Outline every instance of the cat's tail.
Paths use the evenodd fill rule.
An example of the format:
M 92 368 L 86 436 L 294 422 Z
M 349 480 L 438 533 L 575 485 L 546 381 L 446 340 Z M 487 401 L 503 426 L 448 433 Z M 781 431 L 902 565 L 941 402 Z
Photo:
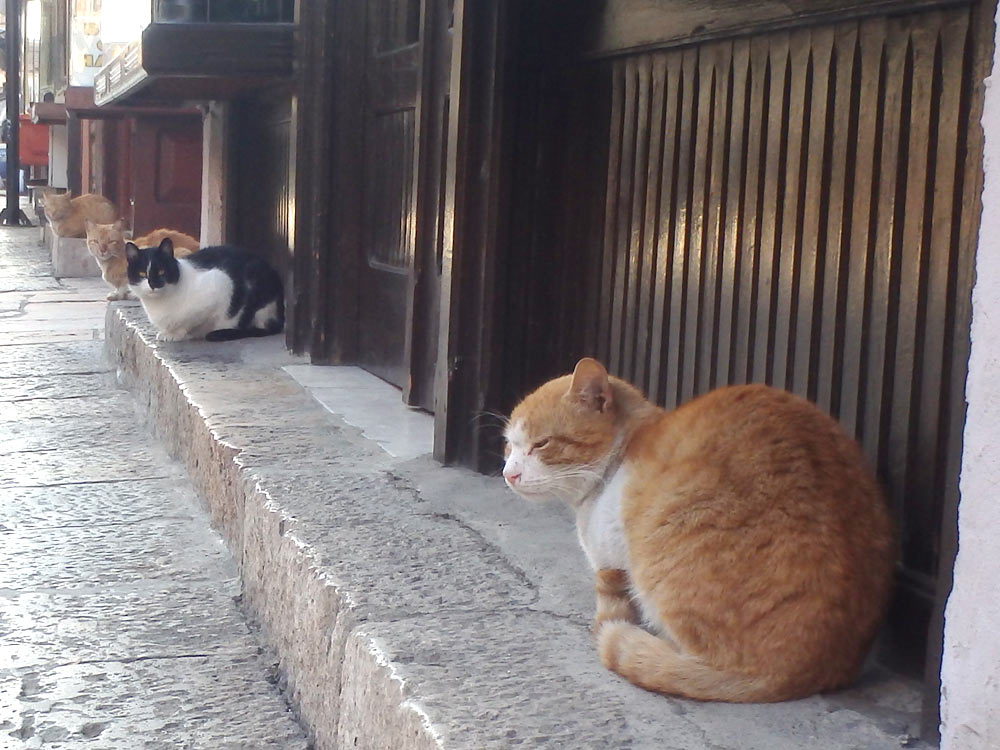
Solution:
M 785 695 L 766 679 L 724 672 L 704 663 L 696 658 L 680 653 L 673 644 L 648 632 L 633 624 L 622 621 L 612 621 L 604 624 L 598 635 L 598 649 L 603 664 L 637 686 L 655 692 L 706 701 L 745 702 L 770 702 L 789 699 L 800 695 Z
M 253 327 L 255 328 L 218 329 L 210 332 L 205 335 L 205 340 L 213 342 L 228 341 L 251 337 L 259 337 L 268 336 L 280 332 L 281 329 L 273 330 Z

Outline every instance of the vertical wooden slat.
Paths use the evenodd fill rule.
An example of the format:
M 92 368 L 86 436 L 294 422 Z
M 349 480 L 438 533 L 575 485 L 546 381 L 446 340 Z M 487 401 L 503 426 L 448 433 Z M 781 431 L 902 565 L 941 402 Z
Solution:
M 647 199 L 650 147 L 650 119 L 651 61 L 648 55 L 636 61 L 637 97 L 635 160 L 633 170 L 633 183 L 630 226 L 628 242 L 628 261 L 623 315 L 622 344 L 622 360 L 617 372 L 630 381 L 636 380 L 636 342 L 638 325 L 640 285 L 642 278 L 642 264 L 644 249 L 645 211 Z
M 931 127 L 939 17 L 935 15 L 912 31 L 912 90 L 910 101 L 908 156 L 905 190 L 899 281 L 900 293 L 894 352 L 893 382 L 888 444 L 889 460 L 887 465 L 891 500 L 898 525 L 902 519 L 907 490 L 908 457 L 912 449 L 912 427 L 918 423 L 920 404 L 916 398 L 922 369 L 916 366 L 922 346 L 917 332 L 926 326 L 925 314 L 927 294 L 926 282 L 930 238 L 926 231 L 931 226 L 927 219 L 930 185 L 933 151 L 937 148 L 936 138 L 932 138 Z M 924 488 L 911 487 L 909 491 L 926 492 Z
M 686 290 L 683 337 L 682 343 L 684 354 L 682 368 L 680 402 L 690 400 L 696 393 L 696 371 L 699 352 L 699 322 L 702 291 L 702 279 L 703 267 L 706 262 L 706 213 L 707 195 L 713 150 L 713 92 L 716 69 L 716 46 L 708 45 L 700 50 L 698 62 L 698 87 L 696 125 L 692 143 L 695 154 L 691 198 L 691 212 L 688 224 L 688 244 Z
M 809 132 L 809 96 L 811 56 L 810 51 L 810 30 L 802 29 L 794 32 L 789 39 L 790 80 L 786 122 L 787 138 L 785 150 L 784 193 L 778 244 L 774 335 L 773 346 L 769 349 L 773 361 L 770 382 L 779 387 L 790 387 L 790 359 L 794 345 L 794 317 L 797 310 L 795 292 L 799 269 L 802 238 L 800 220 L 802 205 L 805 164 L 803 157 Z
M 624 64 L 624 127 L 618 185 L 616 239 L 613 247 L 614 267 L 613 301 L 611 309 L 610 370 L 615 373 L 623 373 L 622 361 L 625 313 L 628 288 L 629 244 L 632 232 L 632 197 L 635 191 L 637 132 L 639 104 L 637 94 L 638 78 L 636 58 L 628 58 Z
M 873 166 L 879 172 L 877 183 L 876 232 L 869 237 L 867 249 L 871 271 L 871 278 L 864 372 L 861 440 L 871 460 L 882 465 L 883 444 L 882 425 L 891 401 L 892 380 L 887 377 L 887 359 L 893 357 L 891 337 L 894 331 L 899 292 L 897 278 L 901 239 L 903 205 L 900 192 L 907 178 L 900 161 L 900 151 L 909 113 L 903 101 L 911 84 L 908 65 L 910 31 L 904 19 L 890 19 L 885 50 L 885 78 L 883 86 L 880 161 Z
M 772 326 L 773 300 L 775 289 L 781 200 L 783 191 L 784 145 L 784 129 L 789 51 L 789 35 L 785 32 L 773 35 L 770 39 L 769 62 L 769 98 L 767 104 L 768 123 L 762 210 L 758 261 L 756 301 L 754 305 L 754 345 L 752 359 L 752 381 L 767 382 L 771 373 L 774 330 Z
M 666 80 L 666 60 L 663 54 L 652 56 L 649 71 L 651 89 L 649 119 L 649 142 L 642 242 L 643 254 L 642 259 L 643 277 L 639 292 L 637 327 L 635 383 L 650 392 L 656 382 L 648 379 L 660 352 L 652 353 L 653 344 L 662 336 L 662 299 L 660 306 L 660 318 L 653 314 L 653 298 L 657 290 L 662 290 L 662 271 L 659 254 L 660 204 L 663 187 L 662 180 L 664 169 L 664 140 L 667 136 L 664 107 Z
M 832 137 L 829 182 L 829 198 L 826 204 L 826 227 L 821 313 L 819 337 L 817 404 L 833 415 L 839 415 L 844 320 L 847 288 L 847 265 L 851 227 L 855 160 L 852 155 L 856 145 L 857 117 L 852 93 L 859 39 L 857 25 L 852 23 L 837 27 L 834 40 L 835 80 L 831 121 Z
M 964 385 L 964 373 L 955 373 L 952 363 L 947 361 L 951 335 L 945 323 L 950 317 L 953 304 L 950 289 L 962 267 L 957 257 L 954 239 L 962 217 L 956 210 L 956 196 L 962 193 L 959 153 L 960 144 L 962 87 L 951 83 L 963 80 L 966 39 L 969 31 L 968 13 L 950 15 L 940 33 L 936 76 L 940 93 L 932 101 L 933 129 L 936 133 L 936 157 L 933 167 L 933 180 L 929 183 L 931 206 L 930 237 L 925 251 L 928 255 L 924 301 L 925 308 L 919 384 L 916 395 L 917 433 L 906 484 L 903 489 L 906 493 L 922 491 L 937 497 L 941 483 L 935 478 L 944 474 L 946 469 L 941 460 L 941 442 L 949 427 L 950 416 L 943 415 L 948 399 L 948 392 L 957 386 L 949 380 L 957 375 Z M 940 501 L 936 501 L 925 511 L 915 510 L 913 523 L 925 528 L 934 523 L 924 515 L 940 511 Z M 963 285 L 958 285 L 961 294 L 968 294 Z
M 669 337 L 670 325 L 669 288 L 675 259 L 673 254 L 676 223 L 674 219 L 674 203 L 677 198 L 677 163 L 680 131 L 679 122 L 680 111 L 679 98 L 681 53 L 671 52 L 658 57 L 658 75 L 665 78 L 664 116 L 663 120 L 664 136 L 662 170 L 660 175 L 659 230 L 657 241 L 655 282 L 652 315 L 649 382 L 647 388 L 649 395 L 665 400 L 661 392 L 661 385 L 667 381 L 667 375 L 664 371 L 665 349 L 669 351 L 671 344 Z
M 610 362 L 613 295 L 607 291 L 613 289 L 613 285 L 616 251 L 618 236 L 617 227 L 619 192 L 625 126 L 625 64 L 617 60 L 611 69 L 611 124 L 609 152 L 607 197 L 605 209 L 606 222 L 601 277 L 606 285 L 599 314 L 599 349 L 595 353 L 607 362 Z
M 674 239 L 671 274 L 669 335 L 667 341 L 668 351 L 664 403 L 668 406 L 676 405 L 680 398 L 681 367 L 683 363 L 684 307 L 685 282 L 689 257 L 689 233 L 688 228 L 691 210 L 691 181 L 693 156 L 691 146 L 695 116 L 695 103 L 694 95 L 696 68 L 698 62 L 696 48 L 687 48 L 681 57 L 679 116 L 677 175 L 676 179 L 677 193 L 674 205 Z
M 729 383 L 732 377 L 731 370 L 734 359 L 734 346 L 738 304 L 738 289 L 743 248 L 741 237 L 744 226 L 742 207 L 744 195 L 744 176 L 747 160 L 747 136 L 750 125 L 748 118 L 748 90 L 750 54 L 750 42 L 744 38 L 734 42 L 732 52 L 732 95 L 730 136 L 728 146 L 728 171 L 726 182 L 725 214 L 722 218 L 722 256 L 719 295 L 718 339 L 715 376 L 712 387 Z
M 695 393 L 704 393 L 712 388 L 718 361 L 717 349 L 719 336 L 717 315 L 720 293 L 719 287 L 722 252 L 720 245 L 723 239 L 722 216 L 725 206 L 729 135 L 732 126 L 730 110 L 730 76 L 732 60 L 732 42 L 726 41 L 710 45 L 712 64 L 714 70 L 712 136 L 711 169 L 706 185 L 707 206 L 704 233 L 701 299 L 696 336 L 696 372 Z
M 769 52 L 768 37 L 757 36 L 750 43 L 750 73 L 749 120 L 747 139 L 747 158 L 744 178 L 744 197 L 742 206 L 743 226 L 739 267 L 739 286 L 735 340 L 735 354 L 730 373 L 730 383 L 746 383 L 751 377 L 754 340 L 754 312 L 756 305 L 756 282 L 758 273 L 759 243 L 761 229 L 765 149 L 767 141 L 767 122 L 765 118 L 765 106 Z
M 875 171 L 876 141 L 881 125 L 881 88 L 883 45 L 885 37 L 885 19 L 876 19 L 862 22 L 859 36 L 860 56 L 859 119 L 856 138 L 851 232 L 849 248 L 846 313 L 845 317 L 839 416 L 841 423 L 849 434 L 854 434 L 858 423 L 862 373 L 867 284 L 869 271 L 867 251 L 873 218 L 873 182 L 878 176 Z
M 793 292 L 797 296 L 796 315 L 794 328 L 795 346 L 789 387 L 796 393 L 814 399 L 816 395 L 815 354 L 818 350 L 817 342 L 823 263 L 826 252 L 825 211 L 832 211 L 830 196 L 832 191 L 826 174 L 830 166 L 827 160 L 832 134 L 830 130 L 830 89 L 835 28 L 827 26 L 814 30 L 811 37 L 812 73 L 809 119 L 809 135 L 805 158 L 806 167 L 801 227 L 799 280 Z M 842 184 L 839 198 L 842 202 Z

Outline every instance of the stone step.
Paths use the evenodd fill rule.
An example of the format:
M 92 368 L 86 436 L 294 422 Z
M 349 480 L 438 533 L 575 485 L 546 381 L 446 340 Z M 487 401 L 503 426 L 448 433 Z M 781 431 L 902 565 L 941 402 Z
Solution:
M 112 304 L 107 315 L 107 348 L 123 383 L 137 394 L 155 433 L 185 465 L 240 566 L 244 601 L 279 657 L 284 688 L 319 748 L 423 749 L 552 748 L 656 748 L 772 750 L 927 747 L 913 736 L 919 723 L 919 685 L 871 669 L 854 689 L 783 704 L 759 705 L 706 704 L 654 695 L 640 690 L 601 668 L 588 631 L 593 605 L 591 578 L 567 513 L 560 506 L 527 504 L 510 494 L 498 479 L 436 465 L 428 456 L 399 460 L 315 400 L 281 368 L 303 363 L 285 352 L 281 336 L 218 345 L 201 342 L 158 344 L 139 306 Z

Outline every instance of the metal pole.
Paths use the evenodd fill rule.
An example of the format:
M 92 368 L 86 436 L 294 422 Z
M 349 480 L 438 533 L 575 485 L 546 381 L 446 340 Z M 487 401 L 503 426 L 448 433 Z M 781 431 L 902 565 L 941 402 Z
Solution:
M 20 0 L 6 0 L 6 82 L 7 116 L 10 122 L 10 130 L 7 144 L 6 207 L 0 215 L 0 223 L 10 226 L 17 226 L 21 224 L 21 213 L 19 205 L 20 191 L 19 133 L 20 87 L 20 47 L 21 43 L 20 22 Z

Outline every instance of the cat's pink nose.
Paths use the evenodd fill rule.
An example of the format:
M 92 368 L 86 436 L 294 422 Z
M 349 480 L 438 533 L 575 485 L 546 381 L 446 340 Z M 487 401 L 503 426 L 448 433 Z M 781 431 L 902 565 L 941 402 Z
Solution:
M 521 476 L 521 473 L 516 473 L 504 471 L 504 477 L 508 484 L 512 486 L 517 483 Z

